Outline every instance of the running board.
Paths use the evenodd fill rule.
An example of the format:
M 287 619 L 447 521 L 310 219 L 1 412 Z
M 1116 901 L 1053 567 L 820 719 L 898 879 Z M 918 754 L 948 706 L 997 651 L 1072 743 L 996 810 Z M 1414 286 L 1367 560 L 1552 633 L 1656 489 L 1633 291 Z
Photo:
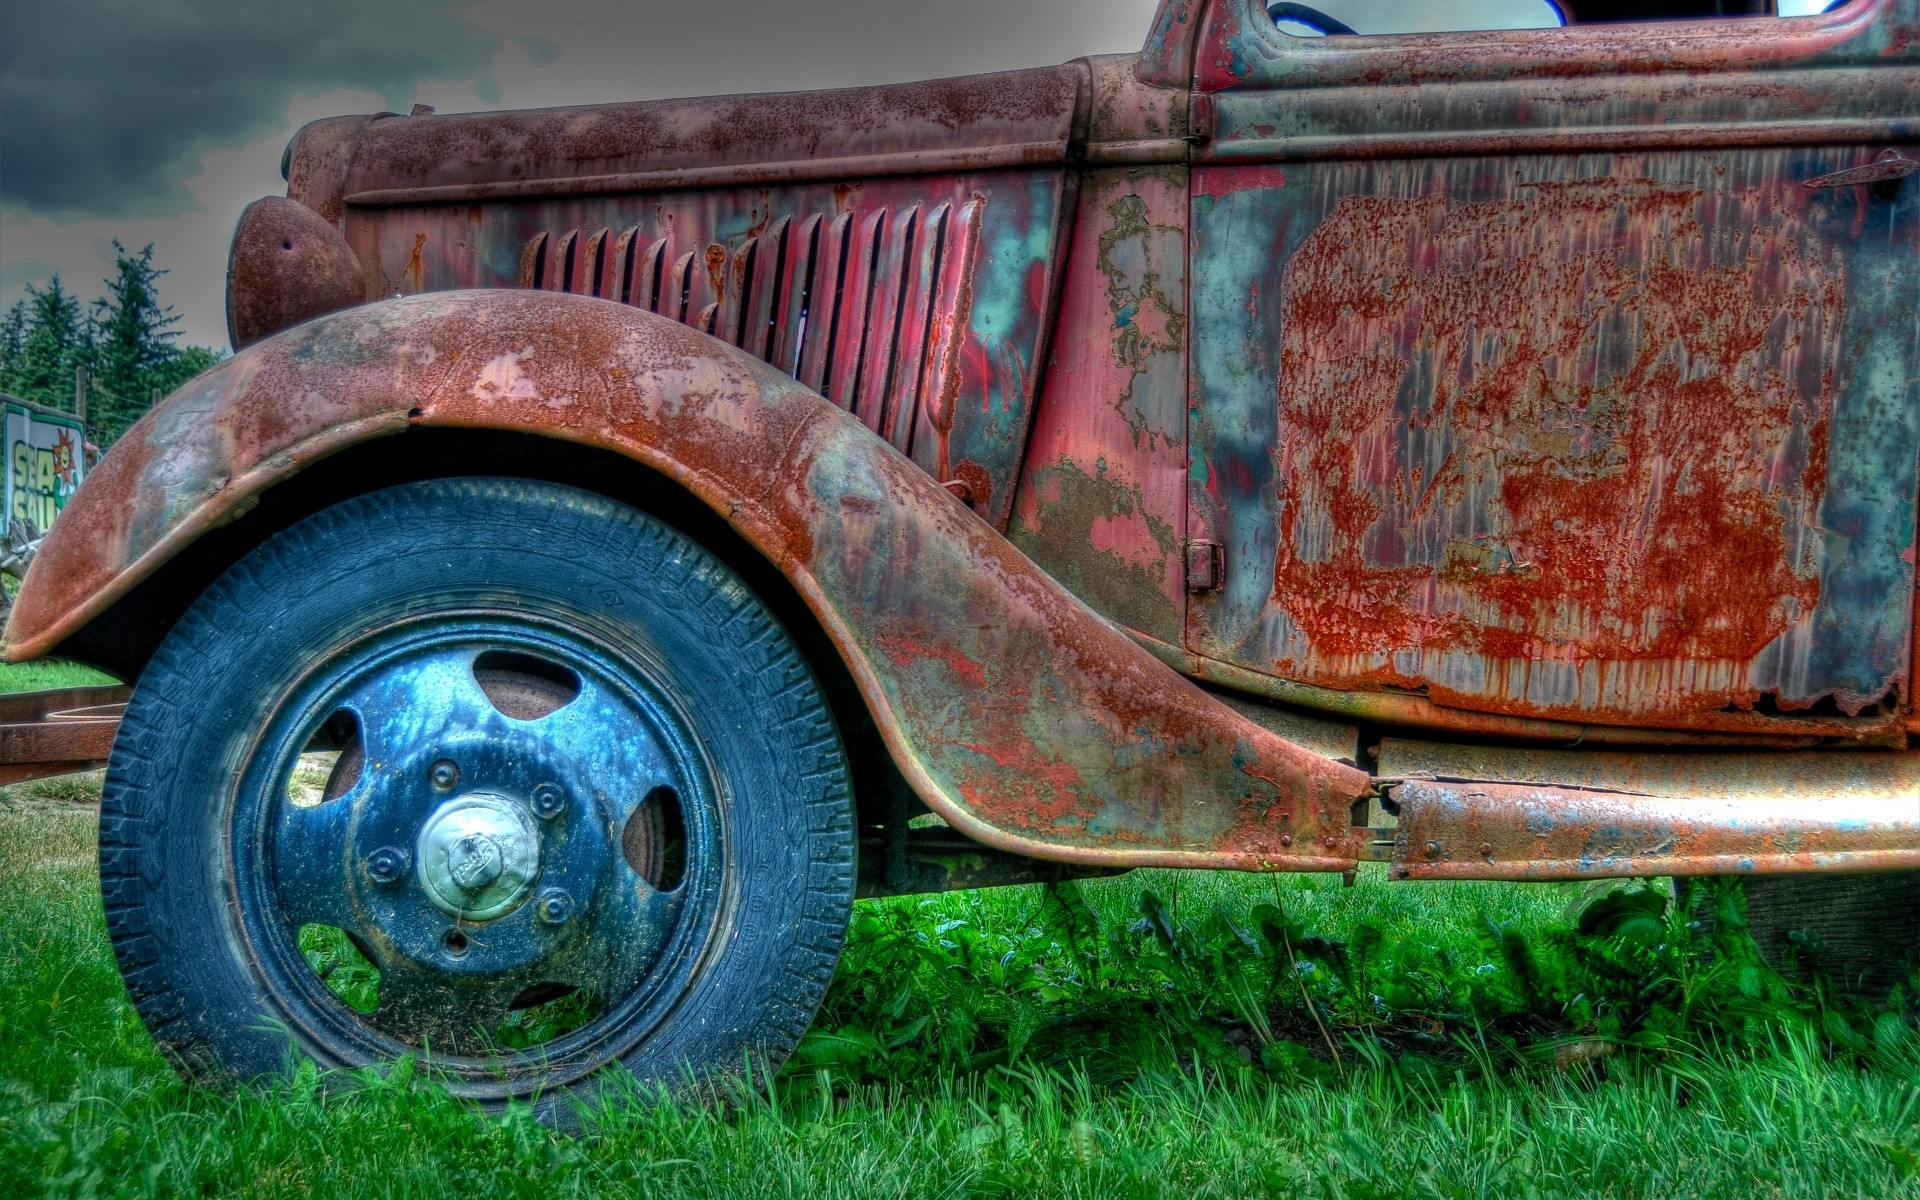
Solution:
M 1920 794 L 1789 792 L 1774 795 L 1670 796 L 1530 784 L 1414 779 L 1393 785 L 1390 792 L 1398 812 L 1389 874 L 1396 879 L 1561 880 L 1641 876 L 1845 872 L 1920 869 Z
M 0 695 L 0 785 L 89 770 L 105 765 L 131 690 L 123 685 L 105 685 Z

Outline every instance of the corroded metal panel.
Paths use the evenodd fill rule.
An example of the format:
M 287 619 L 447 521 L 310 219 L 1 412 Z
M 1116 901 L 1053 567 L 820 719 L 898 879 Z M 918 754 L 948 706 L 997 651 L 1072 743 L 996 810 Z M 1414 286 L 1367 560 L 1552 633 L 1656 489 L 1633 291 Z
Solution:
M 1904 803 L 1920 818 L 1920 752 L 1859 750 L 1674 752 L 1496 747 L 1387 738 L 1375 747 L 1375 760 L 1381 777 L 1526 784 L 1654 796 L 1730 800 L 1800 798 L 1832 819 L 1844 819 L 1854 802 Z
M 672 478 L 723 517 L 790 579 L 843 657 L 904 777 L 952 827 L 991 845 L 1039 857 L 1094 864 L 1345 870 L 1356 860 L 1350 806 L 1372 786 L 1364 773 L 1313 754 L 1230 710 L 1116 631 L 862 423 L 756 358 L 633 306 L 565 293 L 492 290 L 389 299 L 307 323 L 263 341 L 199 377 L 154 408 L 117 443 L 55 525 L 27 576 L 7 628 L 6 654 L 18 659 L 47 653 L 201 534 L 249 510 L 261 492 L 332 452 L 414 427 L 489 428 L 560 438 L 626 455 Z
M 1164 87 L 1184 87 L 1190 80 L 1194 47 L 1207 6 L 1207 0 L 1160 0 L 1139 58 L 1138 75 L 1143 82 Z
M 94 769 L 106 763 L 131 690 L 123 685 L 100 685 L 0 695 L 0 785 Z
M 1799 116 L 1815 141 L 1828 135 L 1820 123 L 1871 114 L 1882 79 L 1852 79 L 1838 85 L 1841 99 L 1820 95 L 1823 85 L 1787 73 L 1914 61 L 1920 1 L 1863 0 L 1819 16 L 1791 20 L 1649 21 L 1556 28 L 1327 38 L 1290 36 L 1276 28 L 1264 0 L 1211 0 L 1194 46 L 1193 86 L 1220 99 L 1216 151 L 1243 156 L 1269 153 L 1281 147 L 1354 155 L 1382 152 L 1382 143 L 1423 136 L 1431 141 L 1462 133 L 1570 144 L 1591 133 L 1617 139 L 1623 127 L 1667 128 L 1667 137 L 1695 141 L 1706 127 Z M 1291 92 L 1288 105 L 1267 105 L 1265 118 L 1252 121 L 1260 90 Z M 1333 144 L 1344 131 L 1360 143 L 1343 151 Z M 1893 109 L 1880 115 L 1902 118 L 1912 111 Z
M 1063 163 L 1087 77 L 1081 64 L 1066 65 L 906 83 L 816 91 L 696 97 L 514 111 L 373 119 L 363 127 L 341 183 L 348 205 L 456 204 L 513 198 L 762 185 L 806 179 L 832 181 L 899 173 Z
M 939 478 L 966 478 L 980 513 L 1004 524 L 1038 379 L 1038 358 L 1054 289 L 1065 172 L 1046 170 L 924 175 L 836 184 L 549 199 L 494 204 L 347 209 L 347 238 L 367 267 L 369 295 L 391 295 L 474 287 L 526 287 L 601 296 L 669 316 L 767 359 L 848 409 Z
M 1198 653 L 1324 687 L 1421 689 L 1440 703 L 1530 717 L 1737 730 L 1797 710 L 1893 719 L 1907 678 L 1919 406 L 1914 405 L 1916 280 L 1908 268 L 1920 206 L 1911 190 L 1886 199 L 1866 187 L 1808 190 L 1801 182 L 1872 156 L 1865 148 L 1270 164 L 1197 168 L 1194 183 L 1194 528 L 1227 546 L 1227 587 L 1190 605 L 1189 645 Z
M 1024 464 L 1009 536 L 1014 544 L 1098 611 L 1118 623 L 1160 639 L 1179 640 L 1186 594 L 1182 553 L 1186 504 L 1186 172 L 1162 167 L 1091 173 L 1082 184 L 1080 210 L 1066 264 L 1057 336 Z

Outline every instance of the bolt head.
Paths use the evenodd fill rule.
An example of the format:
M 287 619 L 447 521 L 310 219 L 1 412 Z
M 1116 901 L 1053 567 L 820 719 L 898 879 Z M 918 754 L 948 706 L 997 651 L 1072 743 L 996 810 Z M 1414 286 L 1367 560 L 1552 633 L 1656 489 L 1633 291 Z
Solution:
M 369 855 L 366 861 L 367 876 L 376 884 L 389 885 L 399 881 L 406 873 L 410 865 L 410 857 L 404 849 L 393 847 L 382 847 Z
M 458 785 L 460 777 L 459 768 L 450 760 L 442 759 L 434 762 L 429 769 L 429 778 L 435 788 L 441 790 L 450 790 Z
M 561 815 L 567 807 L 568 798 L 564 789 L 553 783 L 542 783 L 534 788 L 531 797 L 531 806 L 534 813 L 542 819 L 551 820 Z
M 573 911 L 573 901 L 570 895 L 564 891 L 556 888 L 551 888 L 543 891 L 536 901 L 535 910 L 540 920 L 546 923 L 557 925 L 566 922 Z
M 1426 853 L 1431 857 L 1437 857 L 1441 854 L 1442 850 L 1441 844 L 1436 841 L 1430 841 L 1425 845 Z

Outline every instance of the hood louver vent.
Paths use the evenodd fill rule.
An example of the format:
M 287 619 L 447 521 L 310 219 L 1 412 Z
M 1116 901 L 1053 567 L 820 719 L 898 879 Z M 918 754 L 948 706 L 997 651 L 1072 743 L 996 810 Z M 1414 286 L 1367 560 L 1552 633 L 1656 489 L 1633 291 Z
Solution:
M 521 286 L 596 296 L 647 309 L 694 327 L 767 361 L 850 412 L 909 455 L 917 433 L 947 401 L 957 375 L 958 334 L 965 323 L 982 200 L 773 220 L 737 245 L 677 244 L 673 233 L 649 239 L 637 228 L 538 233 L 526 244 L 521 261 Z

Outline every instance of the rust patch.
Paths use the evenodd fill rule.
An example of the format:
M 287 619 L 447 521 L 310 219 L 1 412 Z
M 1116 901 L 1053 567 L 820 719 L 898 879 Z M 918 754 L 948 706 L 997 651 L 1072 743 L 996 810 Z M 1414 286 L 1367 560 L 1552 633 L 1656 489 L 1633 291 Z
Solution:
M 956 480 L 966 488 L 968 506 L 989 511 L 993 508 L 993 487 L 991 477 L 984 467 L 970 459 L 964 459 L 953 467 L 953 474 Z
M 1393 655 L 1411 650 L 1426 664 L 1458 651 L 1490 658 L 1568 663 L 1670 659 L 1746 662 L 1811 613 L 1820 595 L 1816 521 L 1826 469 L 1833 359 L 1843 313 L 1842 267 L 1813 251 L 1794 214 L 1753 193 L 1722 201 L 1748 209 L 1718 223 L 1745 236 L 1708 236 L 1701 192 L 1608 182 L 1607 186 L 1537 185 L 1521 198 L 1472 203 L 1347 197 L 1307 240 L 1286 268 L 1275 476 L 1281 525 L 1273 595 L 1300 631 L 1284 669 L 1308 680 L 1421 685 L 1427 672 L 1395 668 Z
M 423 290 L 423 278 L 424 272 L 423 255 L 429 236 L 422 232 L 414 234 L 412 246 L 404 272 L 405 281 L 410 292 L 416 293 Z
M 365 298 L 362 264 L 337 230 L 303 204 L 272 196 L 250 204 L 240 217 L 231 246 L 228 273 L 228 324 L 231 343 L 238 349 L 303 320 L 359 303 Z

